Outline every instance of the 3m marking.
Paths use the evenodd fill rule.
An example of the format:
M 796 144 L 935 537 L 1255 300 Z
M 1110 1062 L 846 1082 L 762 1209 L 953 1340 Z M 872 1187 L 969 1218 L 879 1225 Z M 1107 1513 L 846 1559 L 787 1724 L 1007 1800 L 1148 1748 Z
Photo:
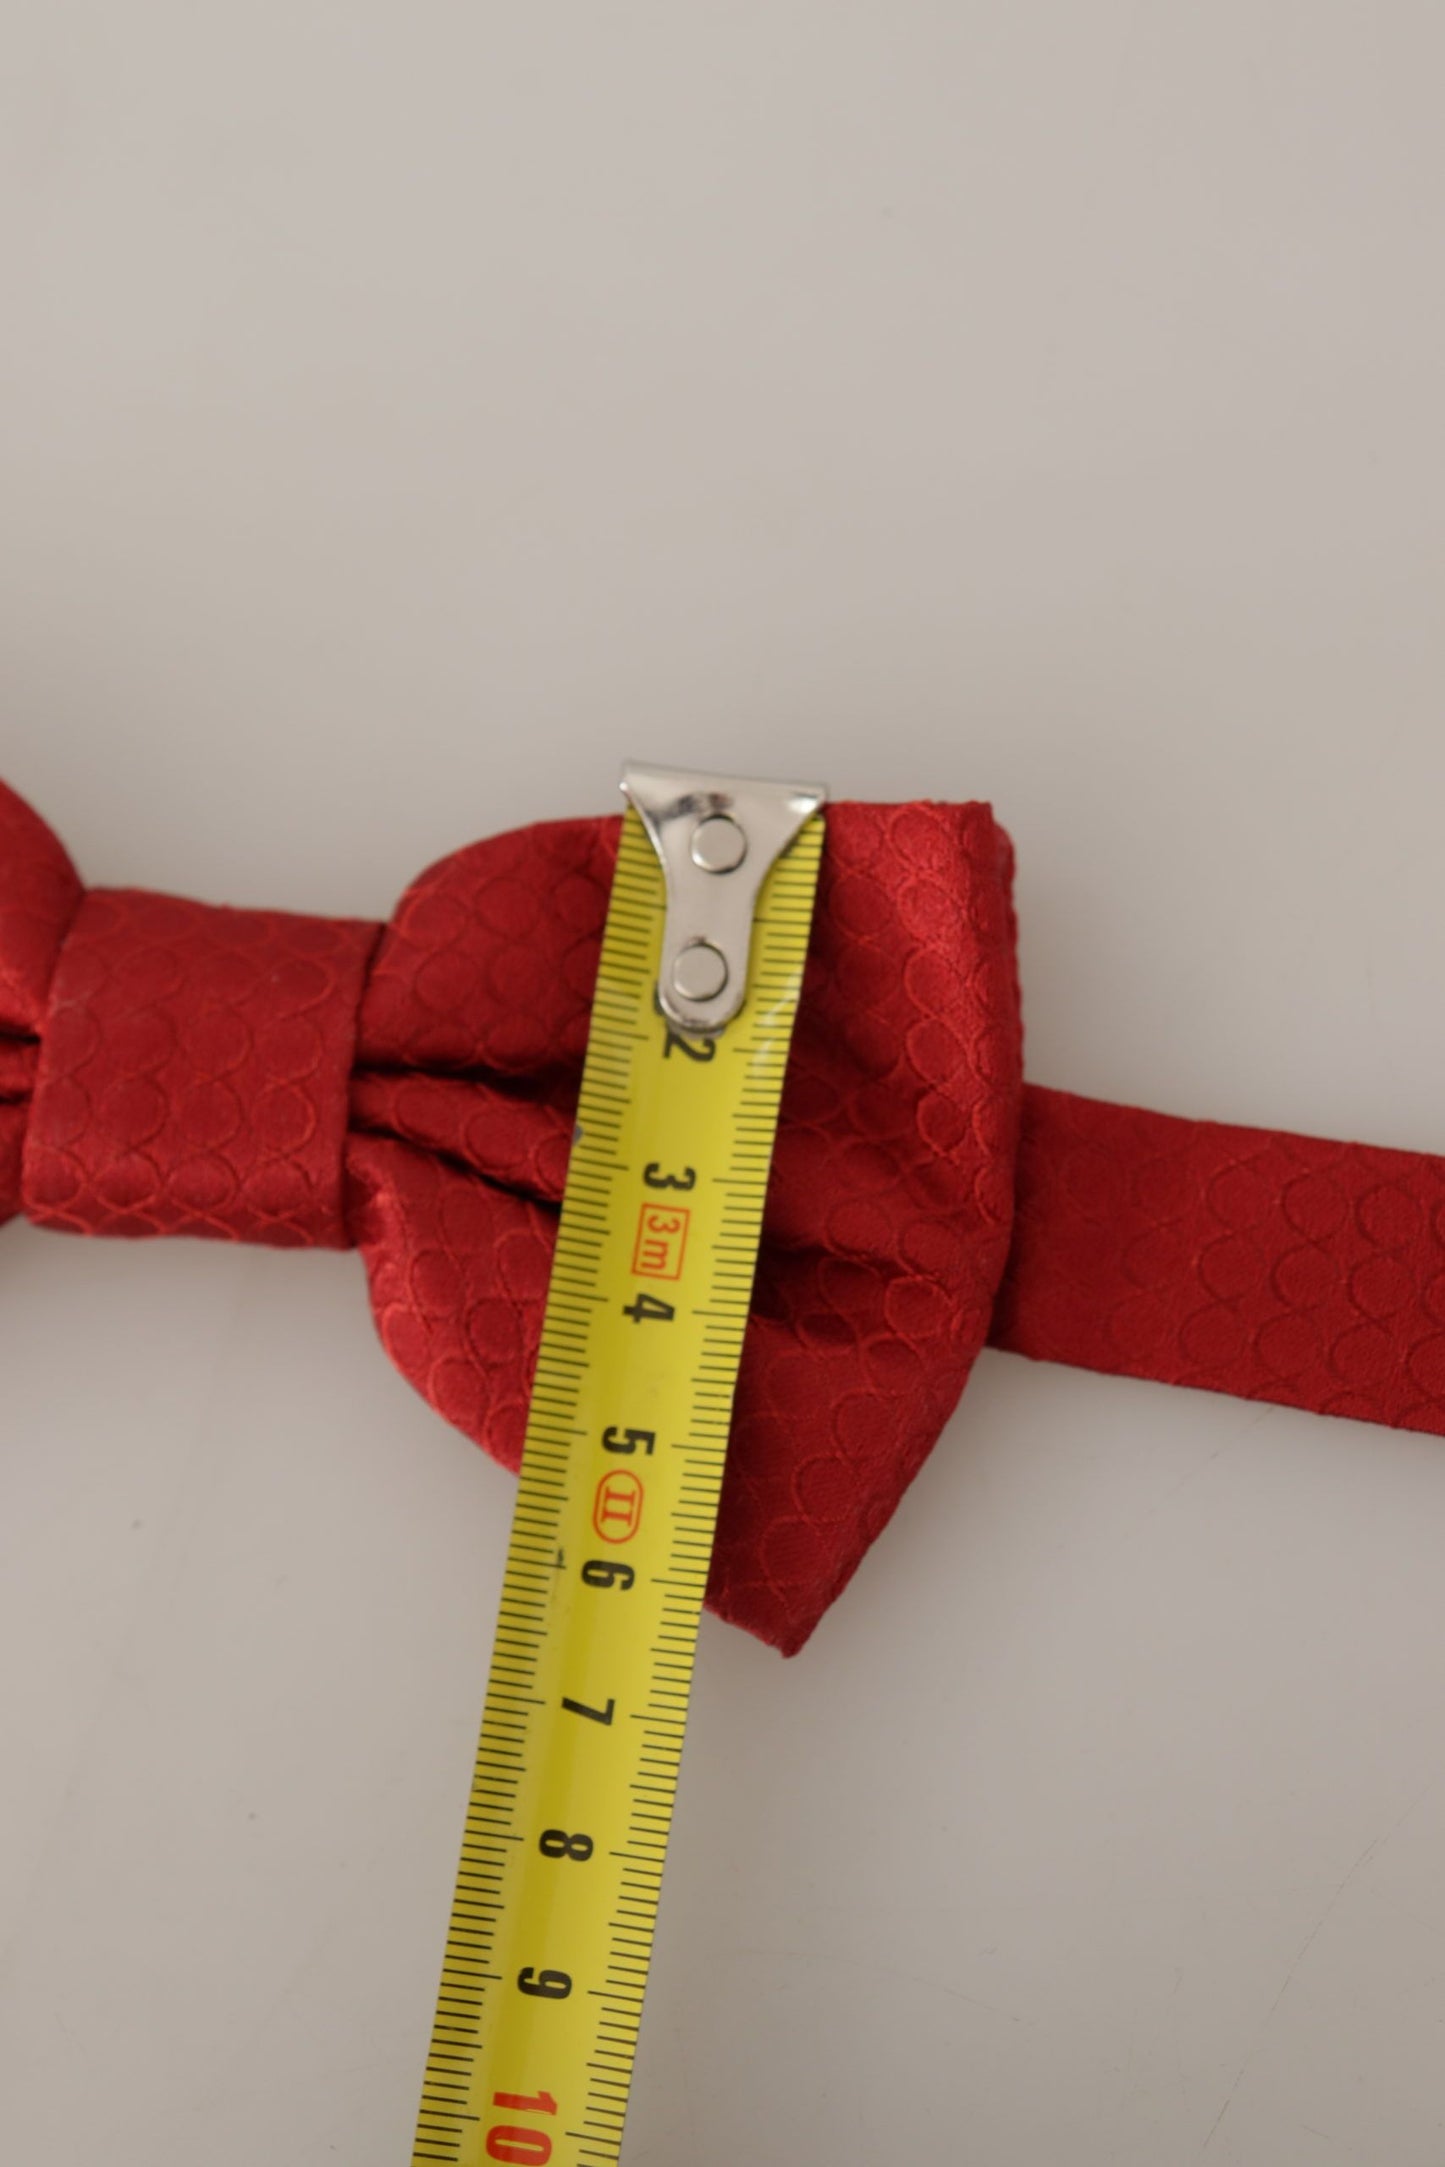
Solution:
M 675 1281 L 681 1277 L 691 1214 L 688 1209 L 645 1202 L 640 1207 L 632 1264 L 633 1275 Z

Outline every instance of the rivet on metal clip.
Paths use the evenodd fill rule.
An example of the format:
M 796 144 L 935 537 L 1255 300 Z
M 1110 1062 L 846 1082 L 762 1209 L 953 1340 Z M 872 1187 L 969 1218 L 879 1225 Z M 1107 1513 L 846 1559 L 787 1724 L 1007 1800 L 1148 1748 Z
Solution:
M 745 999 L 753 920 L 759 892 L 773 864 L 827 798 L 823 786 L 768 782 L 665 769 L 628 761 L 620 785 L 643 822 L 661 864 L 666 886 L 666 910 L 657 991 L 661 1011 L 677 1028 L 691 1033 L 716 1034 L 737 1014 Z

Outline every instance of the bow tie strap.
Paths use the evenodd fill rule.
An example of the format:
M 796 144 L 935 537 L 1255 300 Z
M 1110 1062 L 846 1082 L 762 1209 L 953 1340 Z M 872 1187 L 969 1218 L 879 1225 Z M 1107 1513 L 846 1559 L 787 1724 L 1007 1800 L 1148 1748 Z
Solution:
M 1445 1435 L 1445 1160 L 1427 1155 L 1162 1115 L 1030 1086 L 1025 1089 L 1014 1243 L 989 1335 L 994 1344 L 1041 1359 Z

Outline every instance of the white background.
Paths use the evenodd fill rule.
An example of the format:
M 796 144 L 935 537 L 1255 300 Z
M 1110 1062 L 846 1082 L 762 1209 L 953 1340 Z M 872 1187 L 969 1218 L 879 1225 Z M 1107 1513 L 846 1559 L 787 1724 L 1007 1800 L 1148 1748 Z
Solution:
M 991 797 L 1019 843 L 1029 1070 L 1037 1079 L 1180 1111 L 1445 1151 L 1445 679 L 1443 15 L 1427 0 L 1221 0 L 1207 9 L 932 0 L 336 1 L 6 0 L 3 29 L 2 770 L 56 822 L 89 878 L 307 910 L 380 915 L 427 860 L 500 825 L 610 806 L 621 757 L 827 777 L 837 795 Z M 990 1357 L 894 1525 L 798 1661 L 708 1621 L 626 2157 L 630 2167 L 1107 2167 L 1436 2167 L 1445 2154 L 1445 1443 Z M 511 1484 L 393 1376 L 373 1335 L 355 1258 L 79 1242 L 13 1225 L 0 1245 L 0 2157 L 29 2167 L 401 2167 L 408 2153 L 504 1540 Z

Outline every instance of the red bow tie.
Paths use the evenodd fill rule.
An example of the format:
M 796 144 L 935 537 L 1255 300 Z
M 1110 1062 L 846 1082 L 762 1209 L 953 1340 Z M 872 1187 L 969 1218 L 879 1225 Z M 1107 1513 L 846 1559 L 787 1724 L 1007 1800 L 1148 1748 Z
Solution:
M 831 807 L 818 912 L 787 1087 L 710 1585 L 711 1607 L 789 1652 L 800 1646 L 887 1521 L 948 1416 L 984 1340 L 1039 1357 L 1445 1433 L 1445 1161 L 1148 1114 L 1023 1085 L 1008 842 L 985 805 Z M 208 906 L 133 890 L 84 890 L 58 840 L 0 784 L 0 1213 L 79 1233 L 180 1234 L 362 1251 L 381 1337 L 396 1364 L 441 1413 L 511 1467 L 517 1464 L 616 842 L 615 818 L 552 823 L 464 849 L 421 876 L 386 926 Z

